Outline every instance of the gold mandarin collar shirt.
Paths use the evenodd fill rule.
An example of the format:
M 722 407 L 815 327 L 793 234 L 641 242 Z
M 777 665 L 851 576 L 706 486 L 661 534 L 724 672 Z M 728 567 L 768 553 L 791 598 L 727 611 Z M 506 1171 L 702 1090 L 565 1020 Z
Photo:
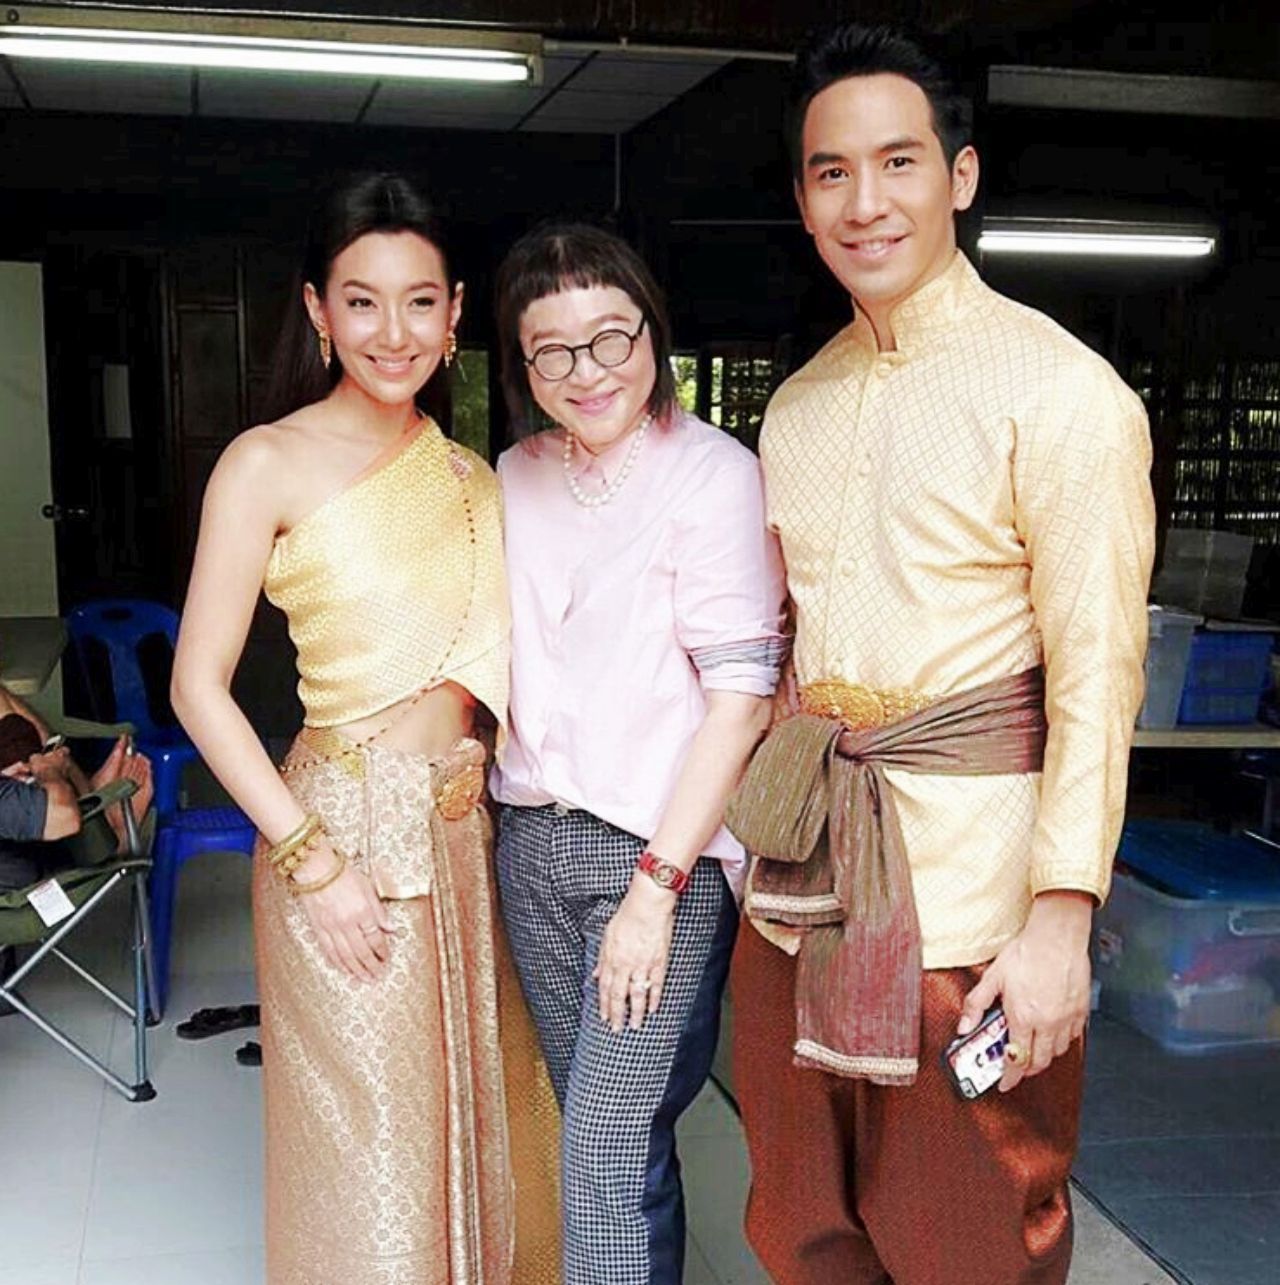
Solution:
M 782 385 L 770 403 L 761 438 L 769 522 L 780 534 L 796 616 L 795 666 L 799 685 L 830 679 L 941 697 L 1044 663 L 1049 734 L 1043 775 L 964 777 L 889 772 L 908 849 L 927 969 L 987 961 L 1023 927 L 1033 895 L 1049 889 L 1083 890 L 1104 899 L 1123 815 L 1129 746 L 1142 692 L 1154 526 L 1148 428 L 1143 406 L 1108 364 L 1051 320 L 990 290 L 959 251 L 949 268 L 897 308 L 891 320 L 898 351 L 878 353 L 870 323 L 861 315 Z

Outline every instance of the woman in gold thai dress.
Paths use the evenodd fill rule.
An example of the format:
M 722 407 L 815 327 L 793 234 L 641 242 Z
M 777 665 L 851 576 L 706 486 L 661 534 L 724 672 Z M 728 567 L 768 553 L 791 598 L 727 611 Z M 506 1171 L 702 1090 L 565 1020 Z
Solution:
M 555 1108 L 492 910 L 490 829 L 482 798 L 486 749 L 472 734 L 478 705 L 505 734 L 509 627 L 496 479 L 484 460 L 449 440 L 423 412 L 455 350 L 464 287 L 453 278 L 432 210 L 405 179 L 377 174 L 335 189 L 313 218 L 297 315 L 287 320 L 279 358 L 286 414 L 235 439 L 211 475 L 175 663 L 173 705 L 206 761 L 261 831 L 252 887 L 262 1010 L 267 1149 L 267 1264 L 269 1285 L 519 1285 L 556 1281 Z M 297 654 L 305 726 L 277 771 L 229 690 L 260 590 L 286 614 Z

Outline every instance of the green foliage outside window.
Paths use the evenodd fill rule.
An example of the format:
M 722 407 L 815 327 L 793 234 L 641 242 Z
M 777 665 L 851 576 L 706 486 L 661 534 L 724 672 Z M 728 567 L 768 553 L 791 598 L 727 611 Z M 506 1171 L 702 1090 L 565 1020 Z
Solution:
M 468 348 L 460 351 L 458 361 L 452 372 L 452 438 L 485 458 L 489 457 L 490 420 L 489 393 L 489 355 L 486 349 Z
M 681 408 L 690 413 L 696 413 L 697 406 L 698 360 L 696 354 L 684 354 L 676 353 L 670 358 L 675 377 L 677 398 Z

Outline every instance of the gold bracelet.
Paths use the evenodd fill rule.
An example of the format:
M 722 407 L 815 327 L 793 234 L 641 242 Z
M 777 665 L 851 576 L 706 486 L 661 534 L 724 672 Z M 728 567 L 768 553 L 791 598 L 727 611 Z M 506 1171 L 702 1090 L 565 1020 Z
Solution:
M 322 832 L 318 831 L 291 852 L 274 863 L 274 868 L 283 878 L 288 879 L 309 859 L 313 852 L 315 844 Z
M 295 895 L 300 895 L 317 892 L 329 886 L 337 880 L 346 869 L 348 862 L 347 858 L 341 850 L 335 847 L 333 850 L 338 859 L 334 869 L 328 874 L 317 880 L 301 883 L 291 878 L 288 883 L 290 891 Z
M 301 825 L 283 840 L 266 853 L 268 862 L 275 865 L 286 859 L 292 854 L 305 847 L 310 845 L 321 831 L 321 822 L 317 813 L 308 816 Z
M 318 814 L 311 813 L 294 830 L 264 853 L 264 857 L 270 864 L 275 865 L 283 860 L 313 837 L 321 829 L 321 822 Z
M 313 856 L 317 844 L 322 841 L 327 841 L 328 837 L 319 825 L 306 838 L 291 851 L 273 863 L 273 867 L 289 885 L 293 887 L 293 875 Z

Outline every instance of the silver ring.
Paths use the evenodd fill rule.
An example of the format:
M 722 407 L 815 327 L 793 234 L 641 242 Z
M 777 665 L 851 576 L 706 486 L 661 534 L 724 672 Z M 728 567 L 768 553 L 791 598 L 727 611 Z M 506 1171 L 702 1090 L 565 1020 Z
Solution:
M 633 989 L 639 989 L 647 992 L 651 989 L 653 984 L 651 979 L 647 978 L 632 978 L 629 983 Z
M 376 925 L 368 925 L 364 926 L 360 926 L 360 931 L 366 935 L 372 935 L 381 931 L 381 929 Z

